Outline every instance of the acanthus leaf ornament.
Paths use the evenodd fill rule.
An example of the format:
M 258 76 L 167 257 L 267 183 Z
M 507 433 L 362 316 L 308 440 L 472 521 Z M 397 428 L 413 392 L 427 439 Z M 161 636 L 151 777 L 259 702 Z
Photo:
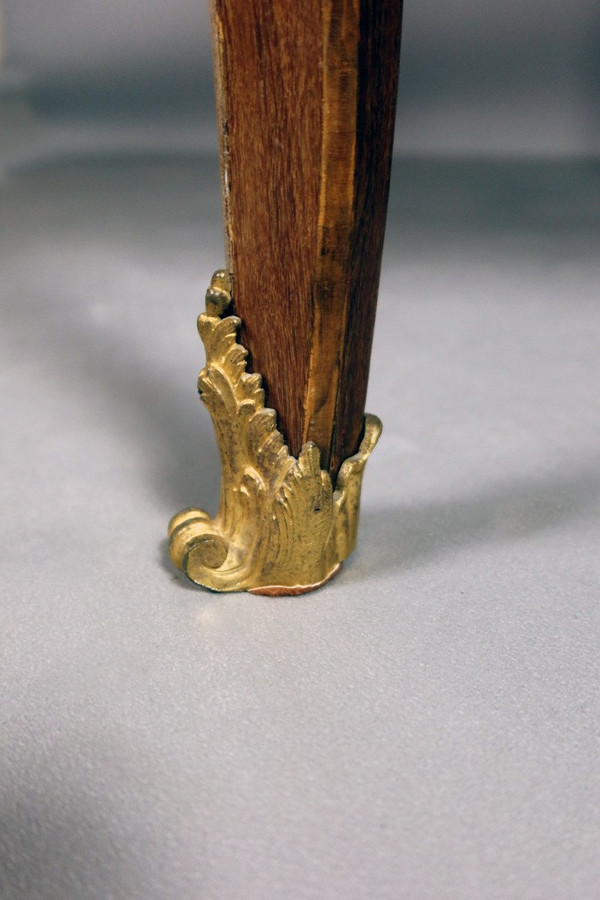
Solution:
M 174 516 L 169 526 L 169 551 L 172 562 L 196 583 L 215 591 L 242 591 L 275 595 L 301 593 L 317 587 L 332 578 L 356 545 L 362 478 L 365 464 L 380 435 L 382 426 L 379 418 L 366 414 L 363 438 L 357 453 L 344 461 L 333 486 L 330 474 L 320 468 L 320 449 L 312 442 L 305 443 L 297 459 L 291 455 L 277 426 L 276 412 L 266 407 L 261 375 L 246 372 L 247 350 L 236 340 L 241 321 L 236 315 L 225 315 L 232 301 L 231 278 L 225 271 L 217 271 L 206 294 L 206 312 L 198 317 L 198 329 L 206 351 L 206 365 L 198 379 L 199 392 L 212 417 L 221 459 L 222 471 L 220 508 L 214 519 L 201 509 L 186 509 Z

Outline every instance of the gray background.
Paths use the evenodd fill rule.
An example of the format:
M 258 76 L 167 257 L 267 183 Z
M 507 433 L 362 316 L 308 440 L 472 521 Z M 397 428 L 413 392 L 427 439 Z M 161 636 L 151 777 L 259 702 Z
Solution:
M 359 548 L 336 581 L 317 594 L 277 601 L 240 595 L 216 596 L 188 586 L 168 565 L 164 535 L 170 514 L 187 504 L 216 508 L 219 468 L 210 422 L 194 391 L 204 354 L 193 327 L 211 271 L 222 262 L 222 232 L 205 17 L 201 4 L 54 2 L 11 0 L 6 7 L 7 73 L 0 146 L 1 385 L 0 896 L 3 900 L 271 899 L 596 900 L 600 891 L 599 695 L 600 398 L 600 185 L 593 3 L 407 4 L 397 146 L 368 408 L 384 419 L 384 434 L 367 469 Z
M 597 0 L 498 0 L 490 4 L 479 0 L 409 0 L 405 3 L 402 75 L 396 148 L 400 151 L 437 153 L 588 154 L 600 151 L 600 17 Z M 214 141 L 208 10 L 203 0 L 32 0 L 5 0 L 7 58 L 10 65 L 25 70 L 36 86 L 64 110 L 70 101 L 88 108 L 119 98 L 131 111 L 158 105 L 193 107 L 202 114 Z

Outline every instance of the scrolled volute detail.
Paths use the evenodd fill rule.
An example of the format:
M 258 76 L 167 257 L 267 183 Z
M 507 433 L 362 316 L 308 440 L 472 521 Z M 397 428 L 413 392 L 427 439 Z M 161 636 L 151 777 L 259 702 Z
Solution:
M 225 271 L 215 272 L 206 296 L 206 312 L 198 317 L 198 330 L 206 351 L 206 364 L 198 379 L 199 392 L 213 419 L 222 468 L 220 508 L 214 519 L 201 509 L 186 509 L 174 516 L 169 526 L 169 549 L 172 562 L 193 581 L 215 591 L 247 591 L 269 594 L 294 594 L 313 589 L 333 577 L 356 544 L 362 477 L 366 462 L 381 433 L 381 420 L 369 414 L 365 418 L 364 435 L 357 453 L 343 462 L 334 486 L 329 473 L 320 468 L 320 449 L 312 442 L 305 443 L 298 458 L 291 455 L 278 428 L 275 410 L 266 408 L 261 375 L 246 372 L 247 350 L 236 340 L 241 321 L 236 315 L 224 315 L 232 303 L 231 278 Z

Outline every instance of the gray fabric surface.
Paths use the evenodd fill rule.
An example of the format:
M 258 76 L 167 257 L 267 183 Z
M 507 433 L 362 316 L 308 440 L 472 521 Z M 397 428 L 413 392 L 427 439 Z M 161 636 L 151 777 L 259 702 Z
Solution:
M 204 354 L 194 328 L 210 273 L 223 262 L 217 163 L 212 156 L 131 155 L 32 162 L 7 171 L 0 186 L 2 511 L 0 896 L 5 900 L 123 900 L 419 899 L 592 900 L 599 892 L 599 502 L 600 172 L 594 164 L 399 160 L 395 173 L 368 407 L 384 420 L 384 434 L 366 472 L 359 548 L 335 582 L 311 596 L 284 599 L 213 595 L 188 585 L 167 565 L 165 531 L 170 515 L 187 504 L 216 508 L 219 468 L 210 422 L 194 391 Z

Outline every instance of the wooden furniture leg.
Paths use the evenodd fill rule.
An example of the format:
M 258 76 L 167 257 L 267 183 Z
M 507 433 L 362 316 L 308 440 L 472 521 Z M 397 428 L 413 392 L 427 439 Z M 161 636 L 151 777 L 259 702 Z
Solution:
M 364 413 L 385 223 L 393 139 L 402 2 L 391 0 L 212 0 L 214 55 L 228 269 L 215 273 L 198 326 L 208 358 L 198 384 L 213 418 L 223 465 L 221 508 L 214 521 L 200 510 L 184 510 L 170 524 L 172 561 L 192 579 L 213 589 L 292 593 L 313 588 L 332 576 L 355 545 L 362 471 L 381 430 L 380 421 Z

